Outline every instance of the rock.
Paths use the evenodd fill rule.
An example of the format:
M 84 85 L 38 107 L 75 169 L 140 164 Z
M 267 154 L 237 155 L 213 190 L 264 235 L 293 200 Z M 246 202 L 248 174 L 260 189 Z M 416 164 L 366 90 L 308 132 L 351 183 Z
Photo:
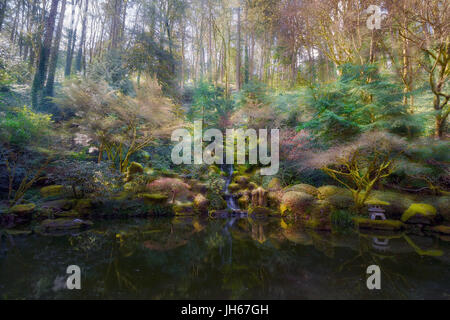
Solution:
M 292 191 L 284 194 L 281 201 L 280 210 L 282 214 L 286 214 L 288 211 L 296 215 L 300 215 L 304 214 L 306 210 L 314 201 L 314 197 L 309 194 L 302 192 Z
M 173 209 L 176 215 L 179 216 L 187 216 L 194 215 L 194 206 L 193 202 L 177 202 L 173 207 Z
M 299 184 L 287 188 L 286 187 L 285 192 L 289 192 L 293 191 L 298 192 L 302 192 L 310 195 L 314 197 L 318 197 L 319 196 L 319 192 L 318 189 L 313 186 L 306 184 Z
M 254 182 L 250 182 L 248 185 L 248 190 L 254 190 L 258 188 L 259 186 Z
M 401 221 L 395 220 L 372 220 L 367 218 L 357 217 L 353 219 L 356 227 L 360 229 L 371 229 L 378 230 L 397 231 L 402 230 L 406 227 L 405 226 Z
M 58 213 L 55 215 L 59 218 L 78 218 L 83 216 L 85 215 L 80 213 L 80 212 L 73 210 L 70 211 Z
M 355 203 L 353 198 L 350 192 L 345 192 L 347 193 L 338 193 L 328 197 L 325 199 L 329 202 L 336 208 L 339 209 L 343 209 L 345 210 L 354 207 Z
M 53 197 L 61 195 L 64 191 L 64 186 L 60 185 L 51 185 L 53 186 L 49 186 L 41 188 L 40 192 L 42 196 L 42 197 L 46 198 L 49 197 Z
M 57 219 L 49 219 L 42 221 L 41 226 L 42 229 L 47 232 L 50 231 L 56 231 L 73 230 L 84 229 L 89 227 L 93 225 L 93 223 L 89 221 L 78 219 L 72 219 L 61 218 Z
M 7 229 L 6 231 L 5 229 L 6 234 L 13 236 L 27 236 L 32 234 L 32 231 L 30 230 L 21 230 Z
M 334 195 L 348 192 L 346 189 L 340 188 L 336 186 L 330 185 L 325 185 L 327 186 L 322 186 L 317 189 L 319 193 L 318 197 L 319 197 L 320 200 L 323 200 L 328 198 Z
M 13 206 L 10 210 L 10 213 L 15 214 L 18 216 L 26 216 L 30 215 L 35 211 L 36 207 L 36 205 L 32 203 L 28 203 L 30 204 L 17 205 Z
M 53 212 L 69 211 L 70 210 L 74 207 L 75 201 L 71 200 L 64 199 L 60 200 L 58 200 L 42 203 L 41 208 L 45 210 L 50 210 Z
M 228 190 L 232 193 L 234 193 L 241 189 L 240 185 L 236 183 L 232 183 L 228 186 Z
M 280 190 L 282 189 L 282 185 L 280 179 L 275 177 L 269 183 L 267 187 L 270 191 L 275 191 Z
M 259 187 L 251 192 L 251 203 L 253 207 L 266 207 L 267 205 L 267 191 L 265 190 L 261 187 Z
M 194 199 L 194 208 L 199 212 L 204 213 L 208 211 L 209 203 L 209 202 L 205 196 L 201 194 L 197 194 Z
M 437 210 L 432 205 L 420 203 L 414 203 L 402 214 L 401 221 L 414 224 L 432 224 L 435 222 L 437 215 Z
M 411 205 L 414 201 L 409 195 L 396 192 L 388 191 L 382 191 L 374 190 L 370 195 L 368 201 L 366 201 L 366 204 L 372 202 L 374 203 L 378 201 L 378 203 L 382 204 L 385 211 L 386 216 L 390 219 L 396 220 L 400 219 L 402 215 Z
M 139 194 L 138 197 L 139 199 L 143 199 L 145 204 L 162 204 L 167 202 L 168 198 L 168 196 L 160 193 L 145 193 L 143 194 Z
M 249 181 L 249 177 L 245 176 L 237 176 L 234 178 L 234 182 L 238 184 L 243 188 L 244 188 L 248 185 Z

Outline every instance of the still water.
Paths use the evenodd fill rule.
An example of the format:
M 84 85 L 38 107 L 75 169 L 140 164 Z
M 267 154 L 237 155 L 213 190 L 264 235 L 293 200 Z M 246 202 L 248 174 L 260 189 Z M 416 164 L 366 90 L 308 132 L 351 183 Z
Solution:
M 360 234 L 350 230 L 331 233 L 322 233 L 306 230 L 278 219 L 255 220 L 238 218 L 219 220 L 192 218 L 158 218 L 145 220 L 107 221 L 95 222 L 93 229 L 77 234 L 53 235 L 3 236 L 0 246 L 0 299 L 7 299 L 376 299 L 450 299 L 450 239 L 403 234 L 386 235 Z M 81 290 L 69 290 L 65 288 L 66 270 L 69 265 L 78 265 L 81 269 Z M 381 290 L 375 292 L 366 289 L 367 267 L 375 264 L 381 267 Z

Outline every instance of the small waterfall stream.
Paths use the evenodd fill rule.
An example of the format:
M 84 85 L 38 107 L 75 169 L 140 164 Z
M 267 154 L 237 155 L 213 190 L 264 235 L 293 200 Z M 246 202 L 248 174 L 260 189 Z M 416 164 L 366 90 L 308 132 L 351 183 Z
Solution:
M 239 207 L 237 205 L 235 199 L 228 189 L 233 177 L 234 167 L 233 165 L 229 165 L 228 171 L 228 175 L 226 179 L 226 183 L 224 191 L 225 193 L 225 197 L 227 204 L 228 209 L 232 210 L 233 212 L 240 211 Z M 226 164 L 225 167 L 226 169 Z

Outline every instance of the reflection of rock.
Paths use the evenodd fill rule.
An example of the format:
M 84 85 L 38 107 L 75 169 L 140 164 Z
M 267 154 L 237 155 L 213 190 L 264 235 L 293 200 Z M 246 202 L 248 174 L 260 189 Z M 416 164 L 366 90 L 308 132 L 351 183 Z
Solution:
M 415 224 L 428 224 L 426 225 L 432 224 L 435 222 L 437 215 L 437 210 L 432 205 L 420 203 L 415 203 L 410 206 L 403 214 L 401 220 L 404 222 Z

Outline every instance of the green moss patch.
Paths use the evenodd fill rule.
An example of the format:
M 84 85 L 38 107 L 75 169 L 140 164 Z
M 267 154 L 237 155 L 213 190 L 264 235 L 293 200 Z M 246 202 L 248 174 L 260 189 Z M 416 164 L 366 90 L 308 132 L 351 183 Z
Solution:
M 412 218 L 417 216 L 431 220 L 435 218 L 437 214 L 437 210 L 432 205 L 420 203 L 414 203 L 404 212 L 401 218 L 402 221 L 405 222 L 411 220 Z
M 401 221 L 395 220 L 373 220 L 366 218 L 358 217 L 354 217 L 353 220 L 355 224 L 359 229 L 364 229 L 385 230 L 389 230 L 394 231 L 401 230 L 405 228 L 405 226 Z

